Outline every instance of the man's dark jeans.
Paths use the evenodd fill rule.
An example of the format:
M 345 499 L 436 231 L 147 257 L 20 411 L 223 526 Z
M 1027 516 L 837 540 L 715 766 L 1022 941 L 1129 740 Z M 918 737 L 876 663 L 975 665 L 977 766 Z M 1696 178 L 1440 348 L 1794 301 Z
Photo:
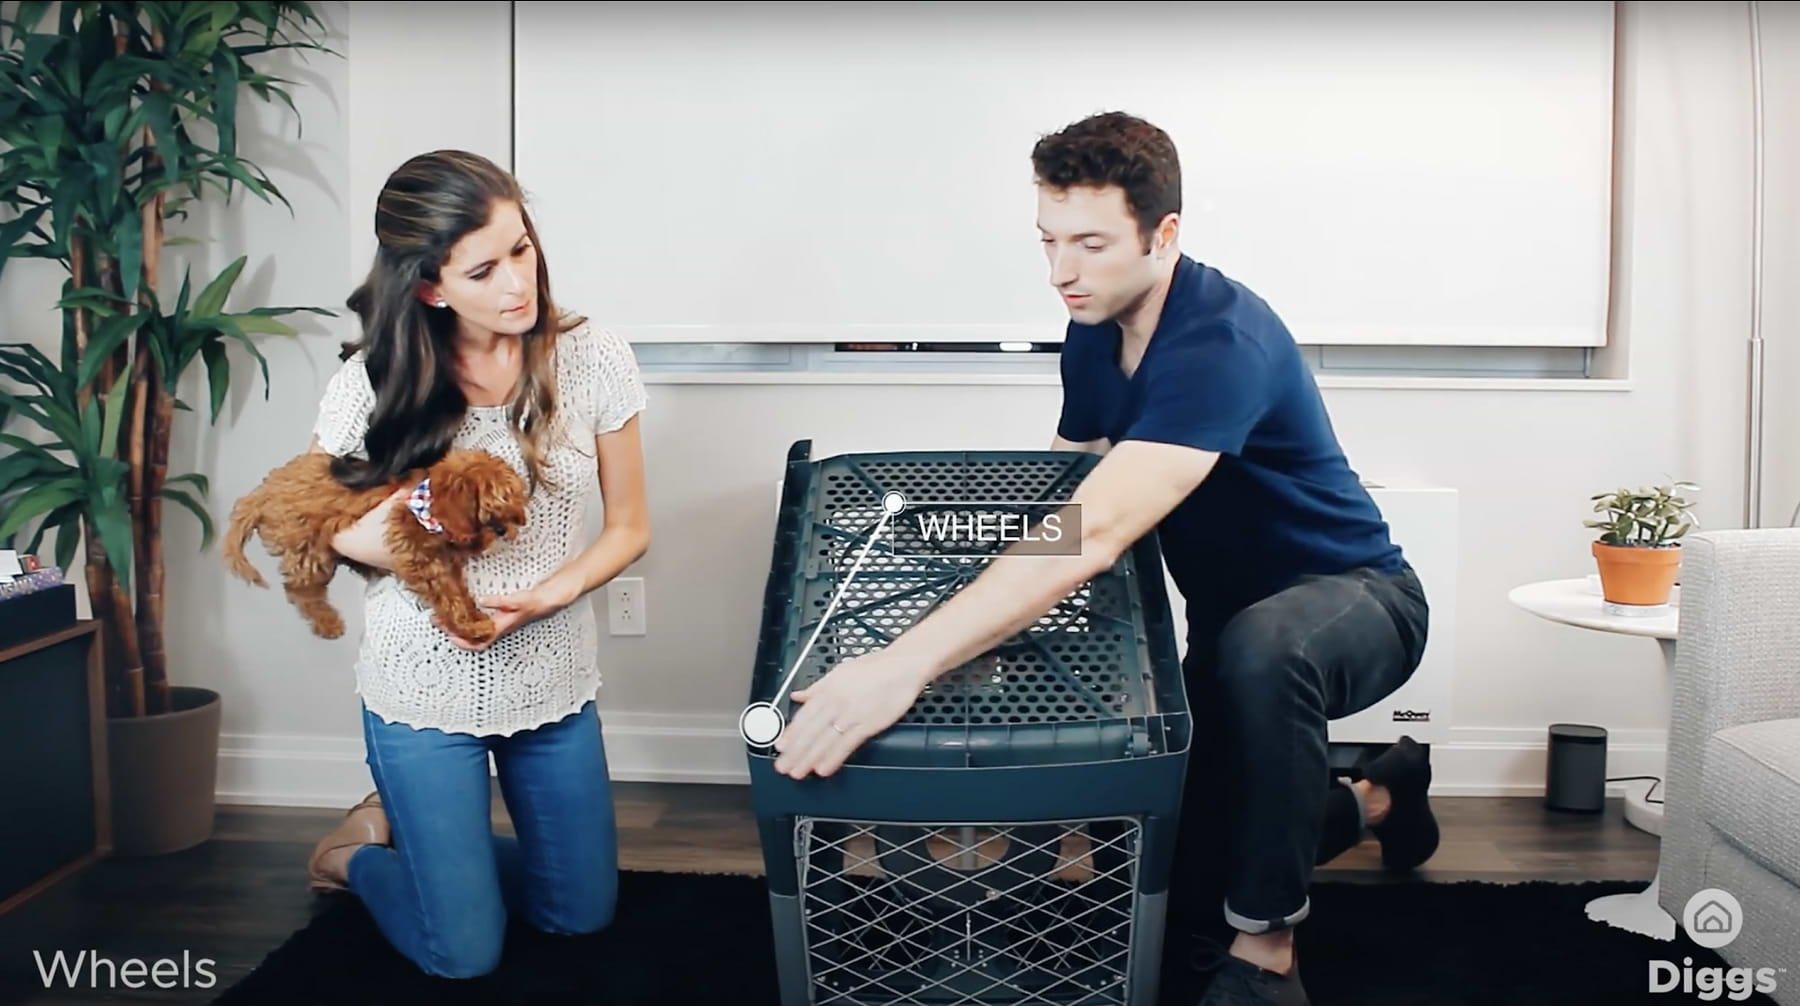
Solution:
M 1171 923 L 1215 932 L 1221 904 L 1230 927 L 1254 934 L 1293 926 L 1307 916 L 1312 869 L 1348 848 L 1359 834 L 1355 799 L 1327 799 L 1334 786 L 1327 751 L 1329 721 L 1359 712 L 1390 695 L 1410 678 L 1420 661 L 1427 637 L 1428 603 L 1411 566 L 1391 575 L 1366 568 L 1333 575 L 1309 576 L 1231 616 L 1222 626 L 1191 626 L 1184 673 L 1195 724 L 1172 880 Z

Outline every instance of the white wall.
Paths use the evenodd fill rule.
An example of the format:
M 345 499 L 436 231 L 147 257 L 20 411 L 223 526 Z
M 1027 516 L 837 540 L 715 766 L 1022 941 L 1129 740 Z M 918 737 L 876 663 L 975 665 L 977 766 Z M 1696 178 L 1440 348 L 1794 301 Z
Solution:
M 1708 487 L 1700 513 L 1709 526 L 1735 526 L 1742 511 L 1743 338 L 1748 329 L 1749 89 L 1742 8 L 1629 5 L 1621 28 L 1619 194 L 1613 343 L 1600 363 L 1616 381 L 1594 392 L 1482 383 L 1464 391 L 1438 383 L 1327 387 L 1327 401 L 1353 463 L 1368 477 L 1450 485 L 1461 491 L 1462 534 L 1454 741 L 1437 756 L 1443 792 L 1532 792 L 1542 785 L 1542 732 L 1550 721 L 1587 721 L 1612 727 L 1615 773 L 1654 770 L 1664 740 L 1668 691 L 1654 644 L 1547 624 L 1506 605 L 1506 590 L 1520 582 L 1589 572 L 1586 498 L 1595 491 L 1674 475 Z M 644 422 L 656 543 L 630 574 L 647 577 L 648 636 L 602 639 L 609 751 L 617 778 L 733 779 L 743 772 L 733 721 L 744 700 L 772 528 L 772 484 L 790 442 L 811 436 L 817 456 L 852 450 L 1045 447 L 1056 415 L 1056 388 L 1026 385 L 653 384 Z M 505 161 L 507 64 L 505 4 L 468 4 L 434 14 L 426 47 L 417 24 L 385 4 L 327 5 L 347 62 L 313 57 L 294 96 L 305 117 L 305 143 L 294 145 L 291 115 L 255 105 L 250 148 L 294 200 L 296 216 L 250 202 L 208 210 L 215 244 L 195 250 L 211 270 L 243 251 L 252 255 L 242 302 L 340 305 L 367 264 L 370 209 L 382 179 L 408 154 L 447 145 L 474 149 Z M 226 697 L 222 798 L 256 802 L 345 804 L 367 787 L 350 667 L 354 641 L 314 641 L 278 596 L 226 580 L 215 550 L 199 554 L 196 530 L 175 516 L 169 544 L 172 669 L 179 681 L 221 688 Z M 242 381 L 218 430 L 180 421 L 171 464 L 211 475 L 215 515 L 304 442 L 319 393 L 351 328 L 344 317 L 268 350 L 277 385 L 269 402 Z M 35 309 L 54 274 L 15 262 L 0 283 L 0 323 L 51 343 L 56 319 Z M 1794 187 L 1770 184 L 1771 249 L 1795 263 Z M 1771 76 L 1770 122 L 1791 165 L 1800 129 L 1775 113 L 1800 95 L 1800 78 Z M 1781 31 L 1766 25 L 1772 68 L 1800 50 L 1800 32 L 1786 9 Z M 346 576 L 334 592 L 356 631 L 355 586 Z M 1785 511 L 1800 494 L 1800 466 L 1788 466 Z M 559 276 L 584 267 L 545 248 Z M 1205 233 L 1190 231 L 1186 249 L 1205 257 Z M 1799 304 L 1784 300 L 1780 316 L 1790 334 Z M 1788 336 L 1790 384 L 1800 342 Z M 570 305 L 605 320 L 605 304 Z M 1770 254 L 1771 295 L 1784 284 Z
M 1769 127 L 1765 143 L 1764 305 L 1762 327 L 1765 343 L 1765 418 L 1761 525 L 1789 525 L 1800 502 L 1800 399 L 1791 393 L 1800 383 L 1800 286 L 1793 278 L 1800 275 L 1800 227 L 1794 226 L 1794 207 L 1800 206 L 1800 131 L 1782 126 L 1800 120 L 1800 65 L 1790 55 L 1800 51 L 1800 4 L 1762 5 L 1762 19 L 1765 53 L 1763 68 L 1765 77 L 1764 114 Z

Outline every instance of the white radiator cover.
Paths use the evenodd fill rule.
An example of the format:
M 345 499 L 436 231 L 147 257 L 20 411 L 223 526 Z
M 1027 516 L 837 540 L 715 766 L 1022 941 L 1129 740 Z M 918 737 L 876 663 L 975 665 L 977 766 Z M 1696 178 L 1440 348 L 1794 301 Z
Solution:
M 1420 578 L 1430 609 L 1428 640 L 1421 662 L 1407 683 L 1385 699 L 1360 712 L 1329 723 L 1330 742 L 1350 744 L 1387 743 L 1406 735 L 1423 744 L 1444 743 L 1449 737 L 1454 669 L 1458 555 L 1458 495 L 1454 489 L 1422 485 L 1387 483 L 1370 480 L 1364 482 L 1390 527 L 1390 534 Z M 1186 623 L 1179 595 L 1165 568 L 1179 643 L 1185 657 Z

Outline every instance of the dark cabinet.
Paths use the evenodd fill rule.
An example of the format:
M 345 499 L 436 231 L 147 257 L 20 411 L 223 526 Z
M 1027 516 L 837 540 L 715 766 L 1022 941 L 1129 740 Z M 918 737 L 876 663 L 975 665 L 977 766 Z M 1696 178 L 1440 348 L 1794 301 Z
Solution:
M 85 621 L 0 649 L 0 915 L 105 856 L 111 849 L 105 710 L 98 622 Z

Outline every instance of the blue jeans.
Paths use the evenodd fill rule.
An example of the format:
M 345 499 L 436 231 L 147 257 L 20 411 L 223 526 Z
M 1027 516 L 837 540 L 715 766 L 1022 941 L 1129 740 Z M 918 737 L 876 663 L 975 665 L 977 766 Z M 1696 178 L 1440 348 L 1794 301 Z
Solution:
M 391 825 L 392 846 L 362 846 L 349 861 L 347 880 L 392 945 L 428 974 L 451 978 L 477 977 L 498 967 L 509 917 L 546 932 L 560 934 L 592 933 L 612 921 L 618 888 L 615 820 L 600 722 L 593 702 L 565 719 L 506 737 L 451 733 L 385 721 L 364 708 L 365 756 Z M 496 834 L 491 827 L 490 751 L 516 837 Z

